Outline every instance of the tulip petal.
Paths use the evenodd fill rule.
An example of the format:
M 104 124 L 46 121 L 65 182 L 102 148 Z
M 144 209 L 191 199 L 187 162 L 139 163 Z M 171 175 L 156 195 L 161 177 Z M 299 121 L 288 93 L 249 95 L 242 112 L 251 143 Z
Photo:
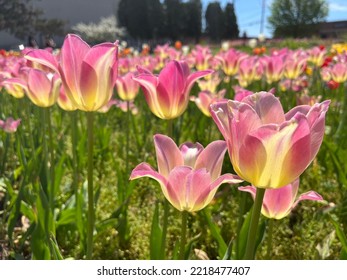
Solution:
M 222 134 L 225 140 L 228 141 L 229 137 L 230 137 L 231 133 L 229 122 L 229 116 L 228 101 L 222 101 L 210 105 L 210 109 L 211 115 L 213 119 L 217 125 L 218 128 Z
M 187 77 L 186 84 L 184 91 L 185 93 L 189 94 L 190 91 L 193 86 L 194 82 L 201 78 L 210 74 L 214 72 L 213 70 L 204 70 L 202 71 L 198 71 L 191 74 Z
M 312 191 L 311 191 L 304 193 L 300 195 L 293 205 L 292 208 L 292 209 L 296 207 L 299 202 L 305 200 L 322 201 L 324 200 L 322 196 L 316 192 Z
M 138 165 L 132 171 L 129 179 L 132 180 L 137 179 L 143 177 L 148 177 L 153 179 L 160 183 L 160 185 L 166 185 L 167 183 L 167 181 L 164 176 L 163 176 L 153 169 L 149 164 L 145 163 L 142 163 Z
M 319 104 L 314 105 L 310 111 L 307 115 L 307 118 L 310 124 L 311 128 L 311 145 L 310 143 L 311 151 L 311 155 L 313 159 L 317 154 L 319 150 L 321 143 L 322 143 L 325 131 L 325 116 L 329 106 L 330 102 L 330 99 Z
M 50 97 L 52 90 L 52 83 L 48 78 L 46 74 L 40 70 L 35 69 L 31 69 L 28 74 L 28 86 L 29 90 L 27 93 L 28 96 L 33 103 L 38 106 L 47 107 L 53 105 L 54 101 L 53 102 L 53 103 L 48 101 L 50 101 Z
M 201 153 L 197 158 L 194 168 L 195 169 L 206 168 L 207 170 L 211 175 L 211 180 L 216 180 L 221 173 L 222 166 L 225 153 L 227 149 L 227 146 L 225 141 L 218 140 L 220 141 L 215 141 L 209 144 Z
M 63 73 L 62 78 L 66 88 L 66 92 L 68 95 L 72 94 L 72 96 L 68 96 L 72 99 L 77 101 L 76 102 L 78 105 L 80 100 L 76 100 L 77 96 L 79 96 L 79 84 L 81 77 L 81 71 L 82 63 L 83 59 L 88 52 L 90 48 L 88 44 L 82 40 L 78 35 L 68 34 L 65 39 L 61 51 L 61 67 L 60 72 Z
M 204 149 L 202 145 L 199 143 L 195 143 L 186 142 L 179 147 L 179 149 L 184 160 L 184 164 L 185 166 L 189 166 L 193 168 L 197 159 L 201 153 Z
M 281 184 L 284 185 L 288 184 L 294 180 L 294 179 L 299 177 L 302 173 L 312 161 L 314 157 L 308 149 L 310 149 L 311 141 L 311 133 L 309 125 L 307 120 L 305 116 L 299 113 L 290 121 L 295 121 L 297 124 L 297 128 L 293 134 L 291 141 L 292 145 L 287 151 L 286 155 L 283 157 L 282 168 L 282 173 Z
M 157 117 L 165 119 L 166 117 L 162 110 L 161 105 L 158 101 L 157 94 L 157 87 L 159 82 L 158 77 L 157 77 L 152 74 L 146 73 L 137 76 L 132 79 L 136 81 L 140 84 L 140 85 L 144 93 L 147 103 L 153 114 L 155 114 Z M 169 110 L 169 107 L 164 109 Z
M 193 172 L 191 167 L 183 166 L 176 166 L 170 173 L 168 178 L 168 182 L 166 191 L 162 190 L 165 196 L 174 207 L 180 211 L 186 210 L 190 211 L 190 204 L 188 200 L 190 196 L 190 192 L 193 192 L 192 187 L 193 189 L 192 182 L 192 176 Z M 205 182 L 202 179 L 199 183 Z
M 117 45 L 110 43 L 103 43 L 93 47 L 86 53 L 81 66 L 80 86 L 81 92 L 86 108 L 92 111 L 97 110 L 109 101 L 112 93 L 111 89 L 113 85 L 113 72 L 110 70 L 116 62 Z
M 29 51 L 24 57 L 28 60 L 35 62 L 48 67 L 54 71 L 58 73 L 58 64 L 57 60 L 54 55 L 50 52 L 46 50 L 38 50 L 34 49 L 36 50 Z
M 268 124 L 272 123 L 276 124 L 280 124 L 285 121 L 284 111 L 280 102 L 278 98 L 275 97 L 272 93 L 266 92 L 259 92 L 248 96 L 241 101 L 248 104 L 254 108 L 261 120 L 263 124 Z
M 154 142 L 156 151 L 158 167 L 159 173 L 163 175 L 167 179 L 173 167 L 184 165 L 184 161 L 180 151 L 174 141 L 170 138 L 164 135 L 156 134 L 154 137 Z

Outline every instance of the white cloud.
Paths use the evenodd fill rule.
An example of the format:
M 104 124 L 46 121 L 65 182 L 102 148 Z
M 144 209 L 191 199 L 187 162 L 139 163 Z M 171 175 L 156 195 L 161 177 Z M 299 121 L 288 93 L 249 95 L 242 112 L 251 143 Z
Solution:
M 329 10 L 335 12 L 342 12 L 347 11 L 347 6 L 346 4 L 334 3 L 329 3 Z

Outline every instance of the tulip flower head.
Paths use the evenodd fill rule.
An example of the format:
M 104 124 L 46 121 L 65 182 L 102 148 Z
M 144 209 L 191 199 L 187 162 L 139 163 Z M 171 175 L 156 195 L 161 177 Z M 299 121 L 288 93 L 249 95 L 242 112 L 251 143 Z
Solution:
M 59 95 L 60 85 L 61 87 L 61 81 L 58 74 L 53 74 L 49 72 L 48 73 L 41 70 L 32 68 L 33 69 L 29 69 L 26 79 L 16 78 L 12 78 L 5 81 L 4 83 L 10 85 L 14 88 L 21 87 L 28 97 L 36 106 L 43 107 L 48 107 L 52 106 L 56 102 Z
M 137 95 L 139 91 L 139 85 L 135 80 L 134 82 L 133 77 L 135 77 L 135 74 L 133 72 L 129 72 L 123 76 L 117 78 L 116 82 L 116 86 L 117 92 L 120 98 L 123 100 L 127 101 L 134 100 Z
M 215 141 L 211 143 L 205 148 L 199 143 L 194 144 L 188 142 L 183 144 L 178 148 L 172 139 L 164 135 L 157 134 L 154 137 L 157 159 L 158 171 L 155 171 L 151 166 L 146 163 L 139 164 L 132 172 L 130 178 L 131 180 L 143 177 L 149 177 L 156 180 L 160 185 L 164 195 L 173 206 L 180 211 L 186 211 L 193 212 L 201 210 L 211 202 L 219 186 L 223 183 L 231 183 L 233 184 L 243 182 L 237 176 L 230 174 L 220 175 L 224 156 L 227 148 L 224 141 Z
M 280 101 L 271 93 L 266 92 L 259 92 L 244 98 L 241 102 L 230 100 L 226 102 L 211 104 L 211 114 L 219 129 L 227 142 L 230 157 L 235 171 L 242 178 L 258 188 L 280 188 L 292 182 L 302 174 L 317 154 L 323 139 L 325 127 L 325 115 L 331 101 L 325 101 L 312 106 L 304 105 L 295 107 L 285 115 Z
M 21 122 L 21 119 L 15 120 L 11 117 L 5 120 L 6 121 L 0 120 L 0 128 L 4 130 L 7 133 L 13 133 L 17 131 L 17 129 Z
M 272 219 L 281 219 L 289 215 L 291 211 L 295 208 L 300 201 L 307 200 L 322 201 L 323 199 L 319 194 L 313 191 L 311 191 L 301 194 L 297 199 L 297 195 L 299 186 L 299 179 L 296 179 L 294 182 L 278 189 L 266 189 L 264 197 L 261 212 L 265 217 Z M 252 186 L 247 186 L 243 187 L 239 187 L 239 191 L 249 192 L 254 200 L 256 193 L 256 188 Z
M 104 43 L 91 47 L 79 37 L 70 33 L 65 39 L 60 53 L 59 60 L 50 52 L 43 50 L 34 50 L 26 54 L 25 58 L 34 62 L 40 63 L 59 73 L 65 90 L 66 94 L 74 105 L 80 110 L 85 111 L 96 111 L 108 103 L 111 98 L 113 92 L 113 88 L 117 77 L 118 57 L 118 47 L 117 43 Z
M 215 94 L 214 94 L 208 91 L 203 91 L 198 94 L 198 97 L 192 96 L 191 96 L 190 100 L 194 102 L 201 111 L 202 113 L 208 117 L 211 117 L 210 111 L 209 109 L 211 104 L 225 100 L 224 97 L 226 90 L 224 89 Z
M 149 72 L 139 68 L 140 74 L 133 79 L 139 83 L 143 91 L 149 107 L 153 114 L 162 119 L 173 119 L 180 116 L 186 109 L 188 105 L 190 91 L 193 85 L 196 80 L 209 74 L 213 71 L 210 70 L 200 71 L 190 74 L 188 64 L 184 61 L 179 62 L 174 60 L 169 62 L 162 70 L 158 77 Z

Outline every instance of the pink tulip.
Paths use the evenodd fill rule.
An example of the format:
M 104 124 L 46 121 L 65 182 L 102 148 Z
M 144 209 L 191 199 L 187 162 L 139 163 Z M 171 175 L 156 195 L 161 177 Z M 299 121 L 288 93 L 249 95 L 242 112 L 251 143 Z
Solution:
M 117 77 L 118 47 L 117 43 L 104 43 L 91 47 L 79 37 L 76 35 L 69 34 L 65 39 L 60 53 L 59 62 L 53 54 L 45 50 L 34 50 L 26 54 L 25 58 L 31 61 L 39 63 L 46 66 L 60 74 L 66 94 L 74 105 L 79 109 L 85 111 L 96 111 L 108 103 L 111 98 L 113 92 L 113 88 Z
M 265 217 L 272 219 L 281 219 L 289 215 L 292 210 L 296 207 L 299 202 L 305 200 L 309 200 L 322 201 L 323 199 L 319 194 L 313 191 L 310 191 L 302 194 L 296 199 L 298 191 L 299 185 L 299 179 L 296 179 L 294 182 L 278 189 L 266 189 L 264 197 L 261 212 Z M 239 187 L 239 191 L 249 192 L 254 200 L 256 193 L 256 188 L 252 186 L 247 186 L 243 187 Z
M 218 74 L 218 72 L 214 72 L 214 73 L 205 77 L 204 79 L 200 80 L 197 81 L 199 87 L 201 91 L 208 91 L 212 93 L 215 93 L 217 90 L 217 88 L 221 81 L 221 79 Z
M 145 97 L 149 107 L 153 114 L 162 119 L 172 119 L 181 115 L 187 108 L 189 100 L 189 94 L 194 82 L 198 79 L 211 73 L 211 70 L 200 71 L 190 74 L 189 73 L 189 68 L 186 62 L 171 61 L 164 67 L 158 76 L 153 75 L 148 71 L 141 70 L 141 68 L 138 69 L 140 73 L 134 80 L 139 83 L 145 95 Z
M 195 66 L 197 70 L 201 71 L 206 70 L 210 68 L 210 60 L 214 59 L 213 58 L 213 56 L 209 47 L 203 47 L 197 44 L 194 50 L 192 50 L 191 54 L 195 61 Z
M 236 86 L 233 87 L 233 88 L 235 92 L 234 100 L 237 101 L 243 101 L 241 100 L 248 96 L 253 94 L 253 92 L 236 85 Z
M 330 70 L 330 72 L 332 79 L 333 80 L 338 83 L 344 83 L 347 79 L 347 67 L 346 63 L 336 63 Z
M 285 66 L 284 74 L 286 78 L 291 79 L 291 80 L 296 79 L 303 73 L 306 66 L 307 57 L 303 55 L 299 52 L 293 52 L 288 54 L 285 60 L 285 63 L 284 68 Z
M 263 66 L 261 62 L 259 61 L 257 57 L 249 57 L 244 59 L 240 62 L 239 69 L 238 77 L 239 83 L 242 87 L 246 87 L 254 81 L 259 79 L 262 75 L 263 71 Z
M 41 70 L 32 68 L 28 72 L 26 80 L 18 78 L 12 78 L 5 81 L 4 80 L 4 84 L 12 85 L 12 87 L 21 87 L 26 93 L 28 97 L 36 106 L 43 107 L 49 107 L 56 103 L 58 97 L 61 84 L 61 81 L 58 74 L 46 73 Z
M 259 92 L 245 98 L 240 102 L 231 100 L 211 105 L 211 114 L 219 129 L 227 141 L 229 153 L 234 169 L 241 178 L 260 188 L 279 188 L 292 182 L 302 174 L 317 154 L 323 139 L 325 127 L 325 115 L 330 104 L 330 100 L 310 106 L 297 106 L 285 114 L 279 101 L 272 93 L 264 92 Z
M 164 195 L 173 206 L 180 211 L 185 211 L 194 212 L 200 210 L 209 204 L 213 198 L 219 186 L 223 183 L 230 183 L 234 184 L 242 181 L 236 175 L 228 174 L 220 175 L 224 156 L 226 149 L 226 145 L 224 141 L 215 141 L 211 143 L 204 149 L 201 144 L 185 143 L 178 148 L 172 139 L 164 135 L 154 135 L 154 140 L 156 151 L 158 168 L 158 172 L 146 163 L 139 164 L 132 172 L 130 178 L 131 180 L 143 177 L 149 177 L 156 180 L 160 185 Z
M 21 119 L 15 120 L 11 117 L 5 120 L 6 121 L 0 120 L 0 128 L 4 130 L 7 133 L 13 133 L 17 131 L 17 129 L 21 122 Z
M 117 93 L 121 99 L 127 101 L 134 100 L 137 95 L 139 91 L 139 84 L 135 81 L 133 79 L 135 75 L 133 72 L 128 72 L 127 74 L 121 77 L 118 77 L 116 81 L 116 87 Z
M 211 117 L 210 111 L 209 109 L 211 104 L 213 104 L 221 101 L 225 101 L 224 96 L 226 92 L 225 88 L 224 90 L 219 91 L 216 95 L 208 91 L 203 91 L 198 94 L 198 97 L 193 96 L 189 99 L 194 102 L 201 111 L 202 113 L 208 117 Z
M 235 50 L 235 49 L 231 49 L 227 51 L 227 52 L 216 55 L 216 59 L 220 61 L 221 63 L 222 69 L 226 76 L 233 76 L 237 74 L 239 70 L 239 65 L 242 60 L 248 57 L 248 55 L 244 53 Z
M 283 57 L 281 56 L 272 56 L 270 57 L 266 57 L 264 60 L 265 64 L 265 68 L 264 70 L 267 83 L 270 84 L 274 82 L 277 82 L 283 77 L 284 73 L 284 64 Z
M 313 48 L 309 50 L 308 49 L 309 58 L 308 56 L 308 61 L 312 62 L 315 66 L 320 67 L 324 64 L 326 56 L 326 48 L 322 49 L 317 46 Z

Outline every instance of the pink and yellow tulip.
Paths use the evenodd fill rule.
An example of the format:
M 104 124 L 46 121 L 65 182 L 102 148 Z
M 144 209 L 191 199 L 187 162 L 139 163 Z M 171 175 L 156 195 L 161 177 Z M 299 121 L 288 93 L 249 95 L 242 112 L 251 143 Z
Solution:
M 154 140 L 157 158 L 158 172 L 153 169 L 148 163 L 140 163 L 132 172 L 130 178 L 131 180 L 143 177 L 149 177 L 159 182 L 164 195 L 169 202 L 177 209 L 181 211 L 195 212 L 201 210 L 209 204 L 213 198 L 219 186 L 224 183 L 229 183 L 234 184 L 242 182 L 237 176 L 230 174 L 220 175 L 224 156 L 227 148 L 224 141 L 215 141 L 211 143 L 204 149 L 201 144 L 185 143 L 178 148 L 172 139 L 164 135 L 154 135 Z
M 26 80 L 18 78 L 13 78 L 5 80 L 3 83 L 10 86 L 14 89 L 21 87 L 28 97 L 36 106 L 43 107 L 49 107 L 56 103 L 58 97 L 61 84 L 61 81 L 58 74 L 46 73 L 41 70 L 31 68 L 28 73 Z
M 281 219 L 289 215 L 292 210 L 296 207 L 299 202 L 305 200 L 309 200 L 322 201 L 323 199 L 319 194 L 313 191 L 311 191 L 301 194 L 297 199 L 297 195 L 299 186 L 299 179 L 296 179 L 294 182 L 278 189 L 266 189 L 264 197 L 261 212 L 265 217 L 272 219 Z M 256 188 L 253 186 L 247 186 L 243 187 L 239 187 L 239 191 L 249 192 L 254 200 L 256 193 Z
M 74 105 L 80 110 L 85 111 L 96 111 L 108 103 L 111 98 L 115 82 L 117 77 L 118 53 L 118 47 L 117 43 L 104 43 L 91 47 L 79 37 L 76 35 L 68 34 L 64 41 L 58 61 L 54 55 L 45 50 L 34 50 L 26 54 L 25 58 L 31 61 L 42 64 L 59 73 L 65 90 L 66 94 Z
M 226 91 L 225 89 L 220 91 L 216 94 L 214 94 L 208 91 L 203 91 L 198 94 L 198 97 L 193 96 L 189 99 L 194 102 L 201 111 L 202 113 L 208 117 L 211 117 L 210 111 L 209 109 L 211 104 L 226 100 L 224 98 Z
M 149 107 L 153 114 L 162 119 L 173 119 L 180 116 L 186 109 L 188 105 L 190 91 L 193 85 L 196 80 L 209 74 L 213 71 L 210 70 L 198 71 L 189 75 L 189 68 L 186 62 L 171 61 L 164 67 L 158 77 L 149 72 L 139 69 L 140 74 L 133 79 L 140 84 Z
M 245 98 L 240 102 L 231 100 L 211 105 L 211 114 L 219 129 L 227 142 L 229 153 L 234 169 L 239 176 L 259 188 L 280 188 L 292 182 L 299 177 L 312 161 L 318 152 L 323 139 L 325 127 L 325 115 L 331 101 L 326 101 L 310 106 L 297 106 L 285 114 L 280 102 L 272 93 L 264 92 L 259 92 Z
M 116 87 L 117 93 L 120 98 L 125 101 L 129 101 L 134 100 L 137 95 L 139 91 L 139 84 L 135 81 L 132 79 L 136 76 L 133 72 L 129 72 L 123 76 L 117 78 L 116 83 Z

